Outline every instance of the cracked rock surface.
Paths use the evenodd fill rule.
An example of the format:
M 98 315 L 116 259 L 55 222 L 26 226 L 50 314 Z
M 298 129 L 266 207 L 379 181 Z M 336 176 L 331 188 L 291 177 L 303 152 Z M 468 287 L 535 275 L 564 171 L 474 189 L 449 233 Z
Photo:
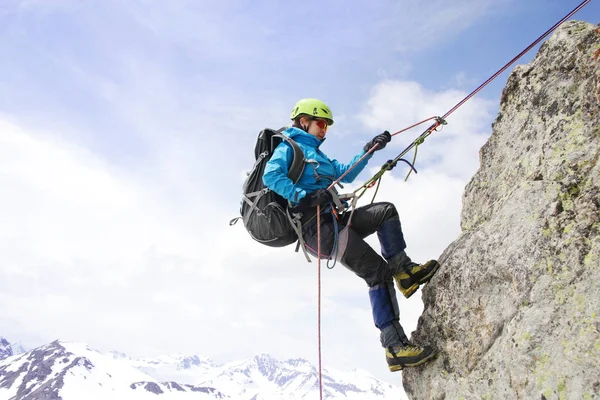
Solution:
M 600 27 L 584 22 L 570 21 L 561 26 L 541 48 L 531 64 L 517 66 L 510 76 L 502 95 L 500 109 L 490 138 L 480 151 L 480 168 L 465 189 L 461 221 L 462 233 L 439 257 L 443 267 L 423 290 L 424 312 L 412 337 L 417 344 L 435 344 L 442 352 L 434 362 L 402 372 L 404 387 L 410 399 L 600 399 Z

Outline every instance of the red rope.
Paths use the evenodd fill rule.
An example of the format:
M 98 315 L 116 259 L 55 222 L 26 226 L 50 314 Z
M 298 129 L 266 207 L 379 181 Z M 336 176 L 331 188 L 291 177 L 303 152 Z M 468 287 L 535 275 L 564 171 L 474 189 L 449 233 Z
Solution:
M 321 262 L 320 264 L 321 256 L 321 241 L 320 218 L 320 214 L 321 208 L 319 204 L 317 207 L 317 234 L 318 242 L 317 251 L 318 283 L 318 356 L 319 378 L 320 399 L 323 399 L 322 372 L 322 366 L 321 337 Z
M 391 136 L 394 136 L 401 133 L 411 129 L 428 121 L 433 120 L 437 120 L 438 117 L 434 116 L 429 118 L 412 125 L 399 131 L 392 134 Z
M 353 165 L 343 174 L 327 188 L 329 190 L 335 186 L 339 182 L 358 165 L 362 161 L 370 154 L 374 152 L 377 148 L 379 144 L 375 144 L 371 149 Z M 401 130 L 390 135 L 394 136 L 411 129 L 428 121 L 433 120 L 437 120 L 437 116 L 434 116 L 419 122 Z

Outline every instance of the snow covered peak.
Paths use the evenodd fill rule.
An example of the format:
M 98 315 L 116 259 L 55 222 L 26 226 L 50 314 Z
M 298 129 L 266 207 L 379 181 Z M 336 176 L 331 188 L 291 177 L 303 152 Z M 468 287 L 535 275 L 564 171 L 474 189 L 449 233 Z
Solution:
M 192 356 L 187 356 L 182 359 L 179 364 L 182 369 L 187 369 L 203 365 L 208 365 L 206 366 L 214 367 L 215 365 L 211 359 L 206 357 L 199 357 L 197 354 Z
M 122 353 L 112 352 L 111 356 L 116 359 L 129 360 L 132 366 L 145 372 L 162 377 L 160 379 L 171 380 L 176 377 L 180 377 L 179 372 L 183 371 L 191 375 L 197 375 L 208 369 L 211 369 L 217 366 L 210 358 L 204 357 L 197 355 L 173 354 L 164 355 L 152 358 L 133 359 Z
M 251 364 L 255 365 L 260 373 L 264 376 L 272 376 L 279 368 L 279 362 L 267 354 L 261 354 L 256 356 L 251 360 Z
M 18 342 L 12 342 L 11 345 L 13 353 L 13 355 L 18 355 L 26 352 L 29 351 Z
M 187 369 L 204 365 L 211 366 L 216 366 L 211 359 L 206 357 L 202 357 L 198 355 L 188 355 L 180 353 L 175 354 L 169 354 L 156 357 L 134 360 L 140 364 L 145 364 L 160 367 L 169 366 L 173 366 L 179 369 Z M 123 353 L 111 352 L 114 358 L 126 358 L 131 359 Z
M 1 337 L 0 338 L 0 360 L 10 357 L 14 354 L 13 351 L 11 344 L 5 339 Z
M 91 348 L 85 343 L 55 341 L 25 353 L 0 360 L 0 399 L 12 399 L 60 398 L 64 400 L 88 399 L 92 400 L 109 399 L 119 400 L 132 399 L 146 400 L 239 399 L 250 400 L 299 399 L 306 400 L 318 397 L 319 386 L 317 369 L 306 360 L 298 359 L 279 361 L 267 354 L 260 354 L 250 359 L 218 365 L 204 357 L 177 354 L 139 360 L 133 359 L 126 354 L 115 352 L 103 354 Z M 323 373 L 324 399 L 335 399 L 373 400 L 403 397 L 401 388 L 379 381 L 363 370 L 347 372 L 325 369 Z M 0 342 L 4 349 L 9 341 L 5 340 Z
M 131 365 L 162 382 L 170 387 L 199 385 L 205 388 L 214 388 L 226 398 L 247 400 L 254 399 L 307 399 L 318 398 L 318 369 L 308 361 L 303 359 L 292 359 L 280 361 L 264 353 L 245 360 L 241 360 L 219 365 L 203 357 L 178 354 L 136 360 L 121 356 L 121 359 L 128 359 Z M 325 399 L 367 399 L 371 400 L 393 398 L 402 398 L 402 388 L 378 380 L 365 371 L 357 370 L 347 372 L 325 369 L 323 377 Z M 148 390 L 155 388 L 155 385 L 146 385 Z
M 131 360 L 131 358 L 126 354 L 122 352 L 112 351 L 108 353 L 108 355 L 117 360 L 121 359 L 126 360 Z
M 26 352 L 25 348 L 21 344 L 17 342 L 12 342 L 14 343 L 9 342 L 6 338 L 0 337 L 0 360 Z
M 310 362 L 304 359 L 290 359 L 284 362 L 288 367 L 293 368 L 307 372 L 311 370 L 314 370 L 315 368 Z
M 155 399 L 157 394 L 165 395 L 164 399 L 169 400 L 174 398 L 185 400 L 190 399 L 221 399 L 225 396 L 214 388 L 196 385 L 180 385 L 173 382 L 161 383 L 150 376 L 134 368 L 125 360 L 118 360 L 111 356 L 102 354 L 83 343 L 55 341 L 49 344 L 35 349 L 23 354 L 0 361 L 0 399 L 39 399 L 43 398 L 68 400 L 85 399 L 96 400 L 105 399 L 124 400 L 133 398 L 143 400 Z

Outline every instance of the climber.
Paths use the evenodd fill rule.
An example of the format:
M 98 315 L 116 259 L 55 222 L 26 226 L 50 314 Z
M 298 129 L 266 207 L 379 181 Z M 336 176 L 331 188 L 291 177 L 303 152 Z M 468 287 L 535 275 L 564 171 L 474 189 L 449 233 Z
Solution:
M 369 294 L 375 326 L 380 330 L 380 337 L 390 371 L 398 371 L 406 367 L 416 366 L 432 359 L 438 351 L 430 345 L 418 346 L 409 341 L 399 321 L 399 310 L 393 281 L 407 299 L 423 284 L 429 281 L 439 268 L 438 261 L 431 260 L 421 265 L 414 263 L 404 251 L 406 247 L 397 210 L 392 203 L 380 202 L 355 209 L 348 231 L 348 242 L 342 254 L 336 255 L 342 264 L 366 281 L 369 288 Z M 392 137 L 387 131 L 374 137 L 349 164 L 342 164 L 334 159 L 329 159 L 320 149 L 328 129 L 334 122 L 331 110 L 324 102 L 316 99 L 301 99 L 295 106 L 291 114 L 292 125 L 282 133 L 293 140 L 302 148 L 307 166 L 296 185 L 289 179 L 287 173 L 293 155 L 291 146 L 283 141 L 275 150 L 265 168 L 263 179 L 264 185 L 289 201 L 291 213 L 300 217 L 302 224 L 302 235 L 308 252 L 316 256 L 318 246 L 317 221 L 317 206 L 321 206 L 321 258 L 329 258 L 336 245 L 338 231 L 348 224 L 350 212 L 335 213 L 332 200 L 336 193 L 326 189 L 377 144 L 375 151 L 383 149 Z M 365 167 L 372 154 L 369 154 L 343 178 L 342 182 L 351 183 Z M 377 231 L 381 247 L 381 256 L 363 240 Z

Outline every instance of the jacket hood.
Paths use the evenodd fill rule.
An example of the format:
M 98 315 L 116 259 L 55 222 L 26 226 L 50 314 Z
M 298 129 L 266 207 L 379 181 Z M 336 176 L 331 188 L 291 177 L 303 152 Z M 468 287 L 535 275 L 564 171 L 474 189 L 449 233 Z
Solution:
M 291 127 L 282 132 L 290 138 L 298 142 L 318 148 L 326 139 L 320 140 L 315 136 L 306 132 L 301 129 L 295 127 Z

